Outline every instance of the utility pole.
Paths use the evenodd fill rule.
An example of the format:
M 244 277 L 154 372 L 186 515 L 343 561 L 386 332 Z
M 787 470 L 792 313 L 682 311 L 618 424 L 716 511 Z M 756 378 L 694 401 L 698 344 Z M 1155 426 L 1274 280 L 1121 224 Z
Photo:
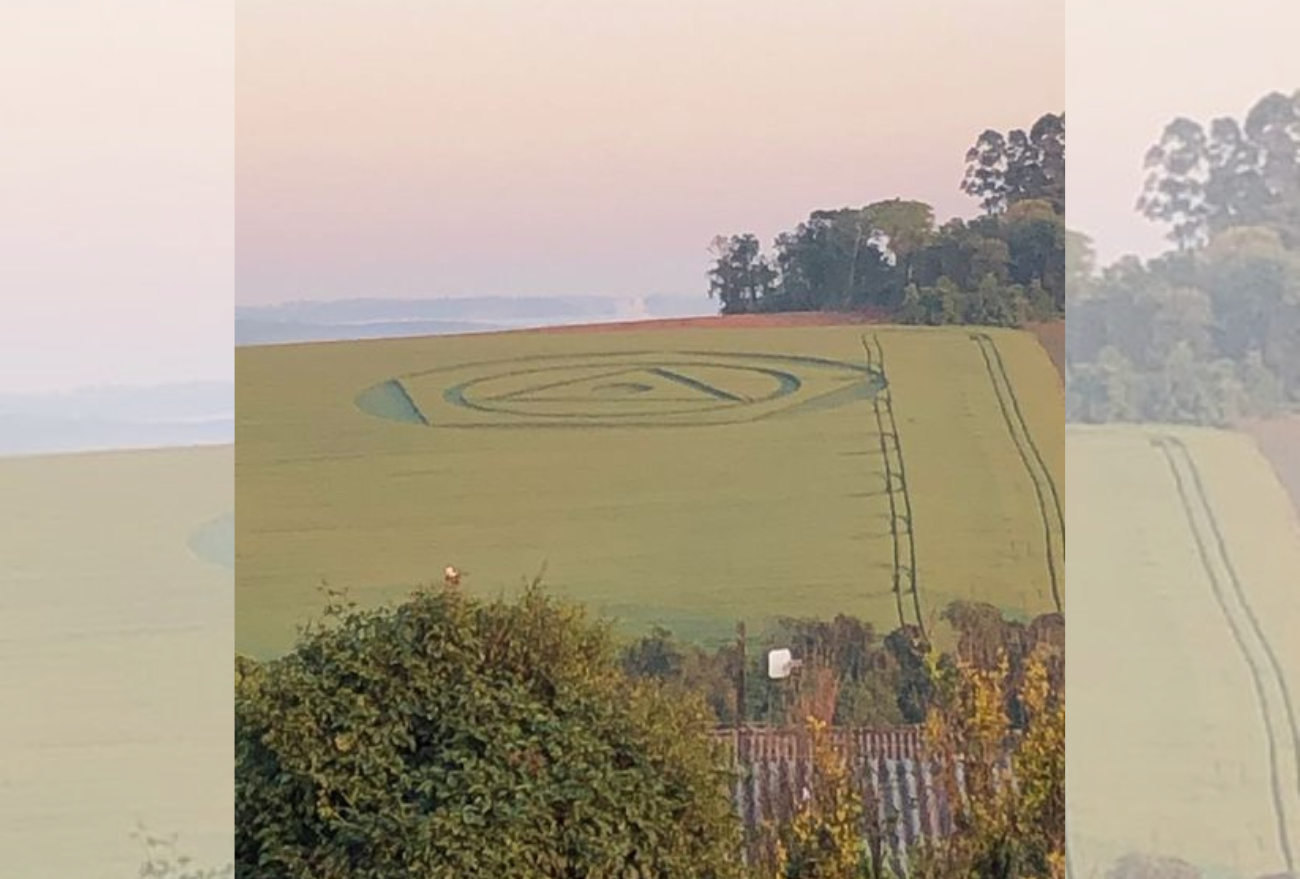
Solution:
M 746 678 L 747 666 L 746 643 L 746 627 L 744 621 L 740 621 L 737 625 L 737 630 L 739 654 L 739 670 L 737 684 L 737 696 L 736 725 L 737 729 L 744 727 L 746 720 Z

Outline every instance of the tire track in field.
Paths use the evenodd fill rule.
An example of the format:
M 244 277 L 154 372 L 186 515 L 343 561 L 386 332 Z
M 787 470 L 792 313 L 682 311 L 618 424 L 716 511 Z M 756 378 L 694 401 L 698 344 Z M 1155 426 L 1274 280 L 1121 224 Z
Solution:
M 1188 525 L 1215 598 L 1250 675 L 1263 722 L 1268 749 L 1272 803 L 1277 822 L 1277 836 L 1288 873 L 1295 874 L 1295 833 L 1300 821 L 1300 732 L 1285 675 L 1231 560 L 1226 541 L 1208 498 L 1199 468 L 1184 442 L 1176 436 L 1162 435 L 1151 438 L 1152 445 L 1160 451 L 1169 466 Z
M 404 384 L 401 380 L 394 380 L 395 389 L 410 407 L 411 410 L 422 425 L 429 426 L 430 422 Z
M 864 334 L 860 339 L 866 354 L 868 369 L 878 373 L 882 388 L 873 398 L 873 408 L 880 445 L 880 452 L 885 470 L 885 493 L 888 499 L 890 526 L 893 548 L 893 586 L 900 626 L 909 626 L 904 607 L 904 574 L 907 578 L 917 628 L 923 638 L 927 637 L 917 581 L 917 568 L 911 497 L 908 489 L 902 449 L 892 405 L 892 393 L 885 370 L 883 349 L 876 334 L 872 334 L 870 343 Z M 907 560 L 903 559 L 905 544 Z
M 1008 433 L 1034 489 L 1042 522 L 1046 563 L 1052 600 L 1057 612 L 1064 614 L 1060 583 L 1064 561 L 1065 523 L 1058 489 L 1027 424 L 996 342 L 987 333 L 971 333 L 970 338 L 980 350 Z

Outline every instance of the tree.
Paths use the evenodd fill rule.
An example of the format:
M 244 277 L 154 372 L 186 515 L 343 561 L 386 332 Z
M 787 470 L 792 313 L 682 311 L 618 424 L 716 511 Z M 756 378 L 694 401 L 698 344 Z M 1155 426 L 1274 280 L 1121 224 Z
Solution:
M 650 634 L 636 641 L 624 650 L 621 657 L 621 665 L 626 674 L 632 677 L 654 678 L 665 681 L 681 676 L 687 657 L 673 641 L 670 630 L 655 626 Z
M 587 621 L 582 610 L 547 597 L 534 584 L 516 601 L 482 602 L 449 590 L 422 592 L 398 607 L 367 611 L 331 608 L 324 624 L 305 631 L 291 654 L 264 664 L 242 663 L 236 689 L 236 855 L 239 874 L 271 879 L 383 879 L 394 876 L 595 877 L 649 876 L 686 879 L 736 877 L 740 837 L 716 754 L 707 737 L 708 719 L 699 699 L 671 698 L 654 682 L 630 680 L 619 671 L 608 627 Z
M 1201 123 L 1182 116 L 1170 122 L 1146 156 L 1147 177 L 1137 207 L 1147 218 L 1170 226 L 1169 238 L 1183 251 L 1206 242 L 1212 235 L 1234 226 L 1266 225 L 1278 231 L 1289 246 L 1300 246 L 1300 90 L 1290 96 L 1275 92 L 1265 96 L 1247 113 L 1244 122 L 1226 116 L 1211 121 L 1208 132 Z
M 896 688 L 902 683 L 902 666 L 878 638 L 871 624 L 840 613 L 831 621 L 799 618 L 780 618 L 766 639 L 769 643 L 787 646 L 805 660 L 805 669 L 796 683 L 796 698 L 802 698 L 811 684 L 825 696 L 830 690 L 819 676 L 828 673 L 834 675 L 833 702 L 830 712 L 811 712 L 807 708 L 796 708 L 794 720 L 801 724 L 810 712 L 828 722 L 843 725 L 888 725 L 903 722 L 897 703 Z
M 732 644 L 722 645 L 711 653 L 698 645 L 681 643 L 675 640 L 670 630 L 655 626 L 649 634 L 623 647 L 620 653 L 620 666 L 629 677 L 652 679 L 666 685 L 673 691 L 680 690 L 697 695 L 704 700 L 716 723 L 731 725 L 741 719 L 742 706 L 737 705 L 737 682 L 742 660 L 738 647 Z
M 1008 251 L 1010 276 L 1015 283 L 1026 286 L 1038 281 L 1048 292 L 1058 309 L 1065 309 L 1065 229 L 1063 216 L 1055 212 L 1050 202 L 1042 199 L 1024 199 L 1009 207 L 1005 214 L 1005 233 Z
M 994 326 L 1018 326 L 1025 318 L 1026 306 L 1023 290 L 1017 286 L 1001 284 L 993 274 L 987 274 L 976 289 L 965 297 L 960 323 L 971 325 Z
M 863 209 L 865 223 L 869 225 L 874 240 L 880 241 L 895 258 L 897 267 L 902 271 L 902 282 L 905 286 L 912 281 L 912 265 L 915 254 L 928 244 L 934 232 L 934 212 L 931 206 L 923 202 L 893 199 L 872 204 Z
M 709 272 L 709 296 L 720 301 L 723 314 L 745 313 L 758 311 L 764 299 L 771 295 L 777 276 L 776 270 L 762 252 L 758 239 L 752 233 L 729 237 L 719 236 L 714 239 L 711 248 L 716 260 Z
M 1065 114 L 1048 114 L 1040 117 L 1029 130 L 1015 129 L 1006 134 L 990 129 L 981 134 L 966 154 L 967 168 L 961 187 L 962 191 L 980 200 L 981 207 L 990 215 L 998 214 L 1019 201 L 1030 199 L 1046 200 L 1058 214 L 1064 214 L 1065 196 Z
M 1267 227 L 1239 227 L 1217 234 L 1205 247 L 1198 262 L 1200 282 L 1208 293 L 1217 317 L 1216 340 L 1221 354 L 1236 362 L 1252 351 L 1259 351 L 1265 365 L 1275 372 L 1286 388 L 1300 390 L 1300 254 L 1285 249 L 1280 233 Z
M 912 627 L 895 630 L 886 637 L 885 645 L 898 664 L 900 674 L 896 688 L 898 709 L 904 723 L 922 723 L 927 715 L 934 692 L 934 683 L 923 640 L 918 630 Z
M 1027 132 L 1018 129 L 1007 134 L 987 130 L 967 154 L 968 170 L 961 188 L 981 200 L 987 215 L 970 220 L 953 219 L 936 229 L 933 207 L 924 202 L 894 197 L 864 206 L 813 211 L 806 221 L 776 237 L 771 259 L 763 256 L 756 239 L 749 235 L 715 239 L 713 251 L 717 259 L 710 273 L 710 296 L 721 301 L 723 312 L 871 309 L 906 323 L 1016 325 L 1030 317 L 1042 319 L 1061 315 L 1065 306 L 1064 201 L 1064 115 L 1044 114 Z M 1001 287 L 994 296 L 990 282 Z
M 1132 422 L 1142 420 L 1138 401 L 1134 399 L 1136 379 L 1132 363 L 1114 346 L 1105 346 L 1099 353 L 1095 361 L 1069 364 L 1069 373 L 1066 385 L 1066 416 L 1068 421 L 1088 423 Z
M 870 215 L 863 209 L 816 210 L 792 232 L 784 233 L 776 239 L 776 260 L 780 275 L 779 299 L 781 310 L 838 309 L 891 304 L 899 287 L 896 281 L 897 272 L 889 264 L 875 237 Z
M 1096 279 L 1096 254 L 1093 240 L 1085 234 L 1072 230 L 1066 230 L 1064 237 L 1065 279 L 1067 296 L 1070 300 L 1087 298 Z
M 968 242 L 971 249 L 968 262 L 969 272 L 966 290 L 983 282 L 991 276 L 997 284 L 1006 283 L 1010 278 L 1011 252 L 1006 242 L 999 238 L 978 236 Z
M 864 812 L 863 803 L 852 786 L 848 768 L 831 743 L 826 721 L 810 716 L 805 722 L 812 760 L 807 796 L 800 804 L 793 819 L 780 836 L 776 849 L 774 879 L 861 879 L 868 861 L 868 849 L 860 827 Z
M 987 879 L 1064 878 L 1065 807 L 1064 692 L 1049 673 L 1049 648 L 1042 646 L 1032 655 L 1018 684 L 1012 681 L 1005 659 L 993 668 L 981 668 L 961 658 L 938 671 L 940 689 L 926 723 L 926 745 L 939 764 L 938 779 L 954 809 L 954 831 L 950 836 L 924 848 L 912 873 L 918 879 L 946 879 L 953 876 L 978 876 Z M 1005 707 L 1012 701 L 1023 707 L 1023 727 L 1015 733 Z

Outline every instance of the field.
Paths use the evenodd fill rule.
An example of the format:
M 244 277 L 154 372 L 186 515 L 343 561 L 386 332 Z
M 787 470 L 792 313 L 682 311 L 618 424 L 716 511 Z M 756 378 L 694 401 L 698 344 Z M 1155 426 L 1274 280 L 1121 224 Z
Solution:
M 233 459 L 230 447 L 0 459 L 0 705 L 0 846 L 7 875 L 38 879 L 135 876 L 142 861 L 140 848 L 129 836 L 138 819 L 157 834 L 179 833 L 182 849 L 206 864 L 224 863 L 232 858 L 233 740 L 231 709 L 233 618 L 230 531 Z
M 438 582 L 446 564 L 466 571 L 463 588 L 498 595 L 546 567 L 546 583 L 641 632 L 655 622 L 705 644 L 729 637 L 741 617 L 753 628 L 775 615 L 859 614 L 891 629 L 902 620 L 933 626 L 937 611 L 957 597 L 992 601 L 1023 617 L 1055 609 L 1061 589 L 1062 404 L 1059 378 L 1033 336 L 1019 332 L 909 329 L 878 326 L 678 327 L 612 332 L 520 333 L 240 349 L 238 356 L 237 488 L 240 508 L 236 589 L 237 649 L 255 656 L 274 655 L 290 646 L 297 626 L 318 612 L 322 580 L 367 604 L 399 598 L 420 585 Z
M 1300 529 L 1285 490 L 1248 435 L 1221 431 L 1124 427 L 1071 429 L 1067 434 L 1071 532 L 1068 755 L 1070 830 L 1074 874 L 1081 877 L 1102 876 L 1112 860 L 1131 850 L 1181 857 L 1217 875 L 1251 877 L 1287 871 L 1289 851 L 1300 856 L 1300 736 L 1296 717 L 1300 680 L 1300 613 L 1295 590 L 1300 577 Z
M 1269 459 L 1280 481 L 1291 497 L 1295 509 L 1300 513 L 1300 416 L 1292 415 L 1287 417 L 1264 420 L 1255 420 L 1245 423 L 1243 427 L 1255 440 L 1261 452 Z

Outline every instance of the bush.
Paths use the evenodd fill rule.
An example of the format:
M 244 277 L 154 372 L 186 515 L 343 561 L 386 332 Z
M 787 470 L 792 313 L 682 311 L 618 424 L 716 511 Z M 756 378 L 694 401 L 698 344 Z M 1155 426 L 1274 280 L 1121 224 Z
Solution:
M 940 766 L 938 781 L 954 809 L 955 832 L 934 845 L 923 847 L 912 875 L 917 879 L 950 879 L 957 876 L 978 876 L 987 879 L 1065 879 L 1064 694 L 1051 671 L 1053 646 L 1042 643 L 1027 660 L 1023 674 L 1015 683 L 1004 654 L 993 668 L 982 668 L 960 657 L 939 674 L 939 690 L 926 724 L 927 747 Z M 1007 709 L 1009 688 L 1014 688 L 1023 718 L 1023 729 L 1014 730 Z
M 827 723 L 811 715 L 806 721 L 812 759 L 808 795 L 801 803 L 790 823 L 780 829 L 774 848 L 773 879 L 860 879 L 869 875 L 868 846 L 860 828 L 866 810 L 851 782 L 848 767 L 830 742 Z
M 608 629 L 586 619 L 580 609 L 550 599 L 533 586 L 517 601 L 484 603 L 447 589 L 422 593 L 397 608 L 370 611 L 333 607 L 325 624 L 304 632 L 292 654 L 264 665 L 241 661 L 236 691 L 236 856 L 239 875 L 267 879 L 388 879 L 392 877 L 638 877 L 708 879 L 736 876 L 741 834 L 727 795 L 726 776 L 707 737 L 707 716 L 698 699 L 672 698 L 654 681 L 631 681 L 618 669 Z

